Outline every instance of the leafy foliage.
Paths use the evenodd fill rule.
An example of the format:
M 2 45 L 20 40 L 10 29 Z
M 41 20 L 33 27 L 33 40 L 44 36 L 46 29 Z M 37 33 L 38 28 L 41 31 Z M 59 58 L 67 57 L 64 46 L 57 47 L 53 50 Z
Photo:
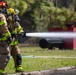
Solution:
M 62 9 L 58 8 L 53 9 L 55 10 L 52 15 L 51 20 L 52 20 L 62 27 L 64 28 L 64 26 L 68 23 L 73 21 L 76 20 L 75 13 L 76 15 L 76 12 L 74 12 L 70 10 L 65 8 L 60 8 Z
M 70 9 L 63 8 L 59 9 L 61 8 L 56 8 L 54 7 L 52 8 L 53 12 L 51 11 L 52 12 L 51 15 L 51 22 L 53 22 L 62 27 L 64 27 L 65 23 L 66 25 L 67 23 L 72 21 L 75 20 L 75 17 L 73 16 L 75 12 L 68 10 Z
M 20 15 L 26 14 L 27 18 L 25 19 L 32 19 L 32 23 L 31 21 L 28 21 L 32 24 L 30 25 L 31 27 L 35 26 L 35 28 L 36 28 L 38 32 L 47 31 L 48 26 L 53 27 L 57 25 L 57 26 L 61 26 L 61 27 L 65 28 L 65 25 L 70 22 L 76 20 L 76 12 L 70 10 L 65 8 L 60 5 L 59 6 L 59 7 L 55 7 L 53 2 L 52 2 L 49 0 L 8 0 L 7 2 L 9 6 L 9 7 L 13 7 L 19 9 L 20 11 Z M 71 3 L 75 4 L 75 0 L 73 0 L 73 2 Z M 62 3 L 64 2 L 59 0 L 57 0 Z M 60 6 L 63 8 L 59 8 Z
M 35 0 L 26 0 L 27 3 L 31 3 L 30 4 L 35 2 Z
M 47 31 L 47 28 L 50 23 L 50 7 L 54 6 L 53 5 L 53 3 L 52 3 L 48 0 L 38 0 L 40 1 L 36 1 L 35 4 L 32 16 L 35 23 L 37 27 L 37 30 L 38 32 Z
M 64 8 L 61 8 L 55 7 L 53 3 L 49 0 L 47 0 L 43 1 L 45 0 L 40 1 L 40 0 L 36 2 L 35 5 L 36 5 L 34 9 L 33 10 L 33 14 L 32 15 L 34 19 L 34 21 L 37 26 L 37 31 L 41 32 L 42 31 L 47 31 L 47 27 L 50 26 L 50 27 L 61 26 L 63 28 L 65 28 L 65 25 L 68 23 L 74 21 L 72 20 L 76 20 L 76 16 L 75 18 L 76 12 L 70 10 L 63 7 Z
M 8 7 L 12 7 L 18 9 L 20 11 L 20 15 L 23 15 L 25 12 L 28 6 L 26 2 L 27 1 L 19 0 L 7 0 L 9 1 L 6 0 L 8 4 Z

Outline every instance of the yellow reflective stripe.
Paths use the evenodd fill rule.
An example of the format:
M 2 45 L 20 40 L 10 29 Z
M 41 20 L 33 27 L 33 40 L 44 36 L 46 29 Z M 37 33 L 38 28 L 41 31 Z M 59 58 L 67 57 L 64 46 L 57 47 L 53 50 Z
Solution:
M 8 39 L 7 38 L 10 34 L 10 32 L 7 32 L 4 37 L 0 38 L 0 41 L 4 41 Z
M 4 41 L 8 39 L 7 38 L 10 34 L 10 32 L 8 32 L 5 34 L 6 35 L 1 38 L 0 37 L 0 41 Z
M 2 38 L 0 38 L 0 41 L 4 41 L 8 39 L 5 37 Z
M 18 31 L 22 29 L 22 27 L 20 25 L 17 29 Z
M 4 70 L 0 70 L 0 73 L 5 73 L 5 71 Z
M 22 31 L 23 33 L 22 27 L 20 26 L 16 29 L 18 33 L 19 35 Z
M 14 33 L 17 34 L 17 32 L 18 31 L 14 30 L 12 32 L 13 35 Z
M 16 70 L 23 70 L 23 68 L 21 67 L 17 67 Z
M 19 34 L 23 32 L 23 30 L 21 30 L 17 33 Z
M 7 37 L 11 35 L 10 32 L 7 32 L 5 35 L 5 37 Z
M 17 45 L 18 43 L 18 41 L 15 41 L 10 44 L 11 45 Z
M 19 31 L 22 30 L 22 27 L 20 26 L 15 30 Z
M 5 21 L 4 20 L 0 22 L 0 26 L 1 26 L 7 22 Z
M 18 34 L 24 31 L 22 29 L 20 25 L 19 27 L 12 31 L 12 34 L 16 33 L 15 34 L 19 33 Z
M 5 37 L 1 38 L 2 41 L 7 40 L 7 39 L 8 38 Z

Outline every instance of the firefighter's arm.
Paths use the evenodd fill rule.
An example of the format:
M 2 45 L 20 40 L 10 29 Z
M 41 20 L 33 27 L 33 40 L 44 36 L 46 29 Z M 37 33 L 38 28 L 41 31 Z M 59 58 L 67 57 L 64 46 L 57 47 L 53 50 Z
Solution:
M 20 22 L 17 22 L 15 23 L 17 34 L 23 36 L 21 37 L 26 37 L 26 34 L 23 30 L 23 29 L 19 23 Z
M 5 16 L 2 14 L 0 14 L 0 25 L 2 33 L 4 36 L 2 39 L 3 40 L 8 40 L 9 43 L 13 42 L 12 41 L 11 35 L 8 29 L 7 22 Z

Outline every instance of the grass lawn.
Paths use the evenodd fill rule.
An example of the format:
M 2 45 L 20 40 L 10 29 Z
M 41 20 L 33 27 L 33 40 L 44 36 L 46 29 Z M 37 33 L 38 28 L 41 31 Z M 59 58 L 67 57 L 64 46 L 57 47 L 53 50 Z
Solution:
M 26 72 L 35 71 L 48 69 L 57 68 L 68 66 L 76 66 L 76 59 L 74 58 L 68 58 L 70 59 L 65 58 L 61 59 L 63 58 L 56 58 L 58 59 L 54 58 L 39 58 L 41 59 L 37 58 L 23 58 L 23 65 L 22 65 L 25 71 Z M 68 56 L 72 57 L 70 56 L 75 57 L 76 55 L 76 51 L 74 50 L 54 50 L 42 49 L 39 47 L 20 47 L 22 55 L 28 55 L 43 56 L 65 56 L 70 57 Z M 10 59 L 10 61 L 8 65 L 7 64 L 6 72 L 10 73 L 14 73 L 14 63 L 12 59 Z
M 53 50 L 43 49 L 39 47 L 20 47 L 22 55 L 30 55 L 43 56 L 76 56 L 76 50 L 57 50 L 59 49 Z

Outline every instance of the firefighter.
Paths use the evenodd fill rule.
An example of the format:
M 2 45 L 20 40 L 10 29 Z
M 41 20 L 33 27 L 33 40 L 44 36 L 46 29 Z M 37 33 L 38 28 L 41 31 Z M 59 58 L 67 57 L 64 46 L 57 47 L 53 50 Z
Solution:
M 22 63 L 22 59 L 19 47 L 18 46 L 18 36 L 21 35 L 24 37 L 26 36 L 19 22 L 20 20 L 18 16 L 18 10 L 16 10 L 12 8 L 8 8 L 8 11 L 9 15 L 7 19 L 8 23 L 8 27 L 12 36 L 12 40 L 13 42 L 11 44 L 11 54 L 14 60 L 15 66 L 15 71 L 18 72 L 23 72 Z
M 7 6 L 8 5 L 4 2 L 1 2 L 0 0 L 0 75 L 7 75 L 5 72 L 5 68 L 6 68 L 8 61 L 9 63 L 10 55 L 10 50 L 9 45 L 12 41 L 11 35 L 8 29 L 6 18 L 4 13 L 3 12 Z M 9 44 L 8 45 L 8 43 L 9 43 Z

